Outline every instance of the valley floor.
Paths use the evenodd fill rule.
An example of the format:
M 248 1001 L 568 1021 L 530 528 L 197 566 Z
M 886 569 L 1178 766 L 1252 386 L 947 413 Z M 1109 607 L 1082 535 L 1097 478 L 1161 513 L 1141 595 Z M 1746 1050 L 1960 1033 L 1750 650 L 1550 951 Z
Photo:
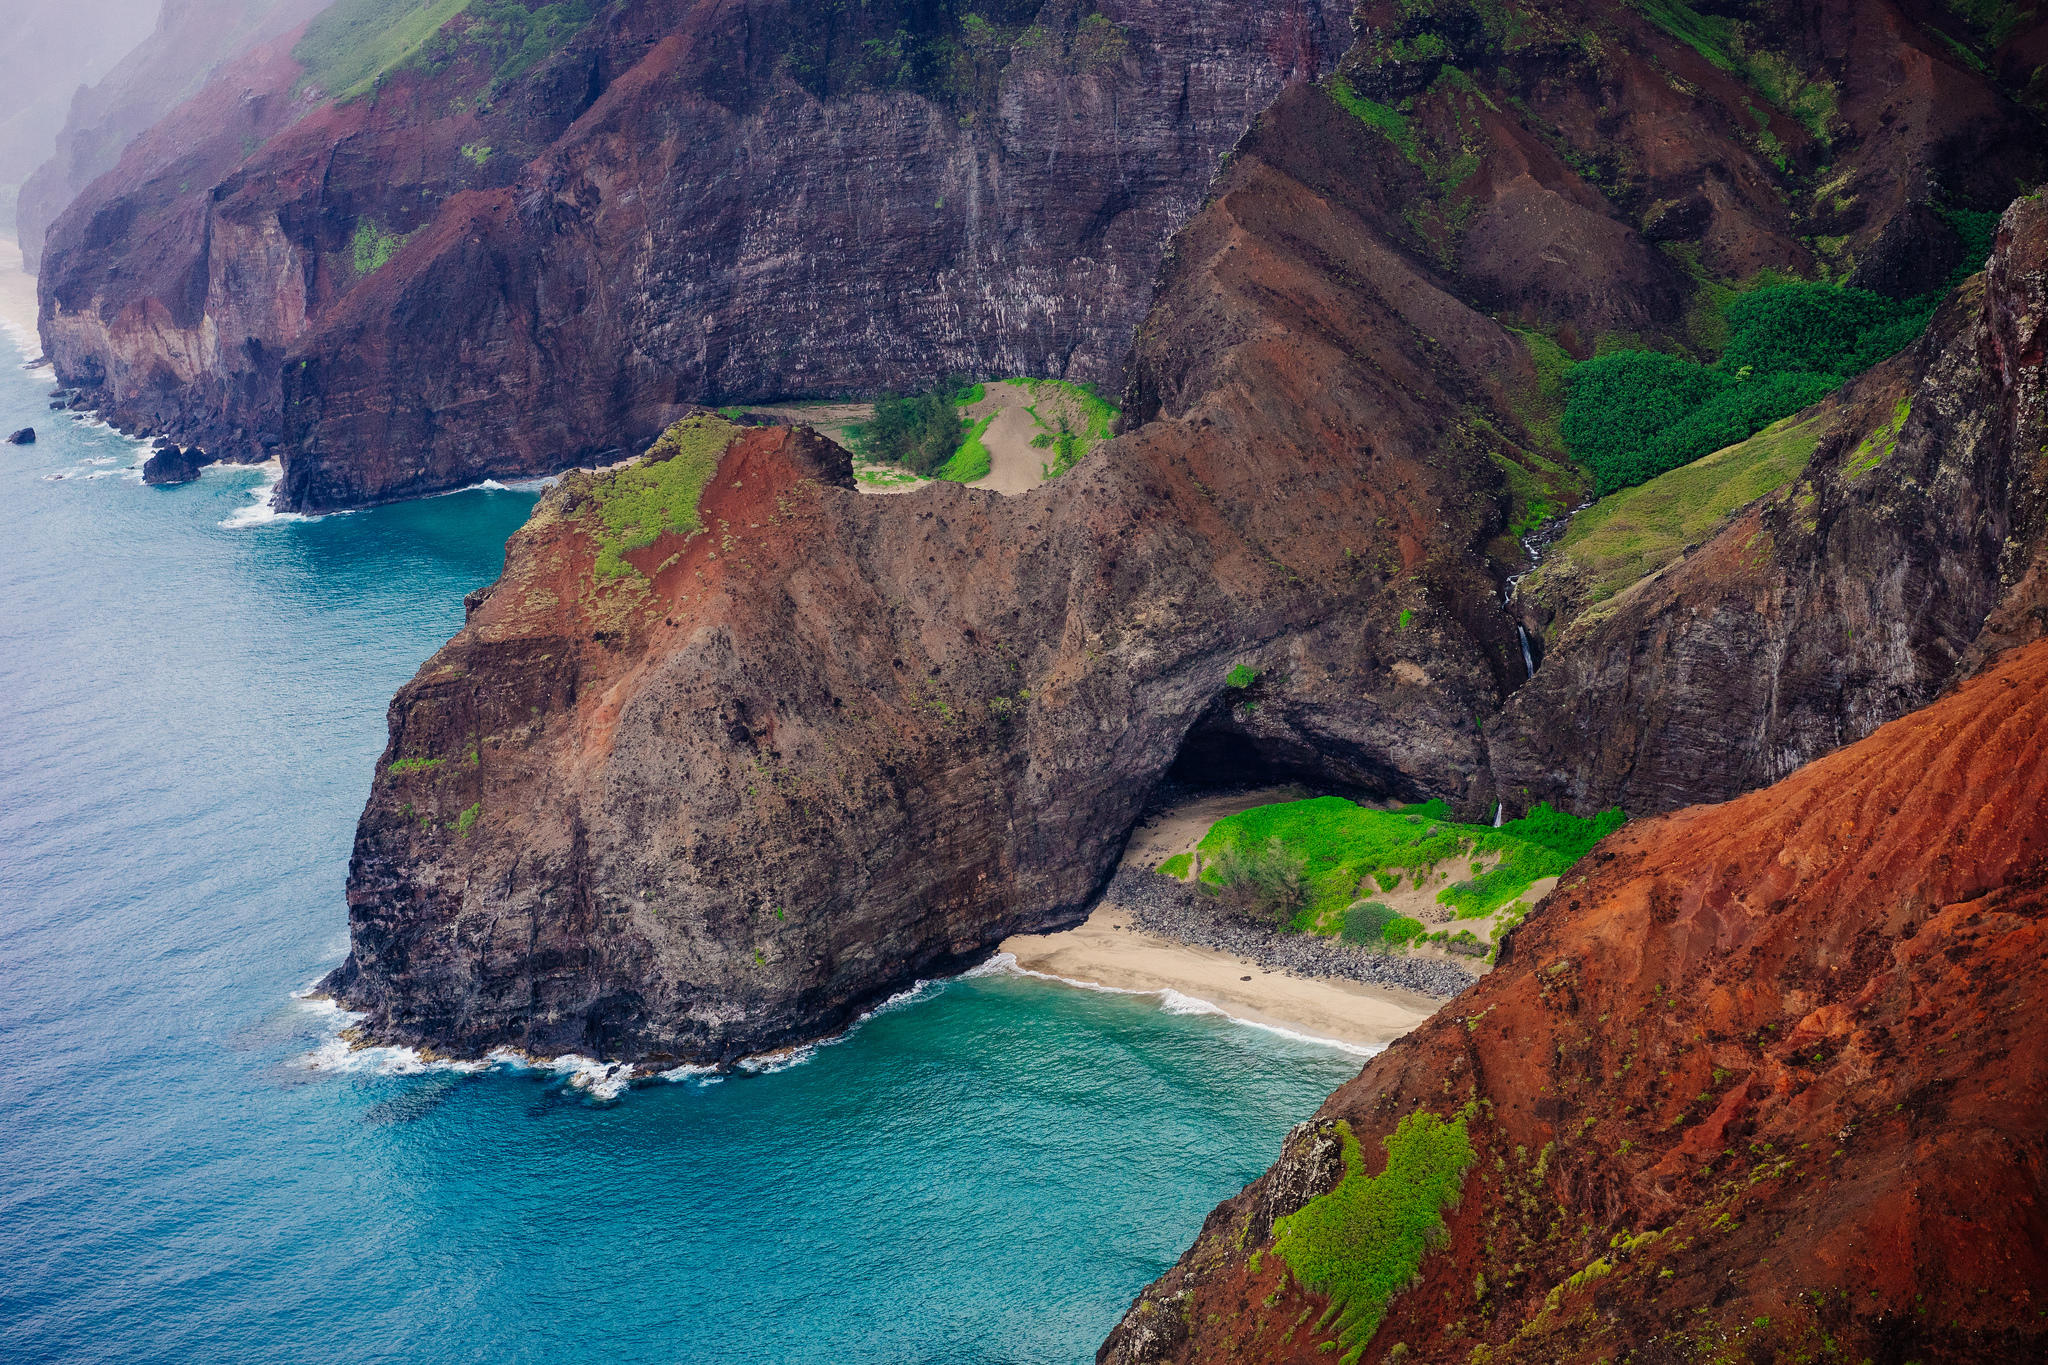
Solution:
M 1049 934 L 1012 936 L 999 946 L 1021 969 L 1084 985 L 1131 992 L 1173 992 L 1210 1005 L 1235 1019 L 1376 1051 L 1421 1024 L 1443 1004 L 1441 999 L 1419 991 L 1328 976 L 1304 976 L 1263 965 L 1249 958 L 1145 931 L 1135 924 L 1131 906 L 1121 903 L 1115 885 L 1087 920 L 1075 929 Z M 1152 814 L 1134 833 L 1121 864 L 1124 873 L 1149 871 L 1167 856 L 1193 848 L 1219 819 L 1253 807 L 1306 796 L 1299 788 L 1284 787 L 1200 796 Z

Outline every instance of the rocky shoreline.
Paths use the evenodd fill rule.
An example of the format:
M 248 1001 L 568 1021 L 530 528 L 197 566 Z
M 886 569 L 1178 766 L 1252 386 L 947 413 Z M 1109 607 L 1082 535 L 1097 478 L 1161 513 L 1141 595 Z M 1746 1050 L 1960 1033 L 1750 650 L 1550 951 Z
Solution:
M 1403 958 L 1370 952 L 1321 935 L 1281 932 L 1244 922 L 1174 878 L 1126 866 L 1111 880 L 1104 899 L 1129 911 L 1135 928 L 1163 937 L 1236 955 L 1266 967 L 1305 977 L 1339 977 L 1368 984 L 1406 989 L 1443 999 L 1458 995 L 1477 978 L 1454 962 L 1441 959 Z

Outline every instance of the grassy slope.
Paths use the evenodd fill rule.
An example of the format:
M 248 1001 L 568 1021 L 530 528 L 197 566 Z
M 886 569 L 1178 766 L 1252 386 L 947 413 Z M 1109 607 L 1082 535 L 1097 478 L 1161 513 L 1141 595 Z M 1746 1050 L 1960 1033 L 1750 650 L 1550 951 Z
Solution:
M 1827 427 L 1826 413 L 1805 419 L 1785 418 L 1748 439 L 1644 483 L 1608 496 L 1575 517 L 1568 532 L 1524 586 L 1531 591 L 1570 579 L 1572 597 L 1589 606 L 1605 601 L 1677 559 L 1687 545 L 1699 543 L 1726 515 L 1789 483 L 1804 470 Z
M 1547 805 L 1499 828 L 1453 822 L 1447 807 L 1435 802 L 1394 812 L 1372 810 L 1335 796 L 1256 807 L 1219 821 L 1198 846 L 1207 864 L 1233 844 L 1262 849 L 1273 839 L 1305 861 L 1312 900 L 1295 922 L 1297 928 L 1332 934 L 1342 930 L 1346 908 L 1376 885 L 1390 891 L 1404 873 L 1421 880 L 1441 862 L 1468 855 L 1498 858 L 1481 876 L 1445 889 L 1437 899 L 1464 917 L 1476 917 L 1508 903 L 1541 878 L 1563 874 L 1596 840 L 1622 823 L 1619 810 L 1585 820 L 1552 811 Z
M 332 98 L 346 99 L 368 92 L 378 77 L 406 61 L 447 22 L 468 7 L 468 0 L 341 0 L 313 20 L 292 53 L 307 71 L 300 86 L 317 85 Z
M 644 462 L 599 477 L 590 491 L 596 524 L 589 528 L 598 545 L 594 573 L 599 582 L 638 574 L 623 554 L 653 543 L 664 531 L 690 535 L 702 529 L 697 509 L 703 489 L 715 472 L 720 457 L 740 429 L 717 416 L 695 416 L 676 422 L 649 448 Z
M 1475 1154 L 1466 1130 L 1470 1107 L 1447 1121 L 1425 1111 L 1407 1115 L 1386 1139 L 1387 1161 L 1379 1177 L 1366 1175 L 1362 1148 L 1347 1122 L 1338 1122 L 1345 1173 L 1337 1187 L 1273 1224 L 1273 1249 L 1302 1283 L 1329 1298 L 1329 1307 L 1317 1329 L 1332 1330 L 1347 1350 L 1340 1360 L 1355 1362 L 1380 1326 L 1389 1300 L 1414 1282 L 1424 1257 L 1444 1237 L 1443 1211 L 1457 1204 Z

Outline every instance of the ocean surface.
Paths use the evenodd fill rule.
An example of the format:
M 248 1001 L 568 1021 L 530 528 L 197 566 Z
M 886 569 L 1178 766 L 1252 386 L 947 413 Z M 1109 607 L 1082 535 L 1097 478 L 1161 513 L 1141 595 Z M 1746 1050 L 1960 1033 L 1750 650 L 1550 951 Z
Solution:
M 142 487 L 135 443 L 46 408 L 49 372 L 27 373 L 0 336 L 0 433 L 34 424 L 37 445 L 0 447 L 0 1361 L 1085 1362 L 1141 1286 L 1172 1264 L 1212 1205 L 1269 1165 L 1286 1130 L 1359 1066 L 1358 1056 L 1137 996 L 1104 994 L 997 972 L 929 985 L 783 1069 L 637 1085 L 607 1100 L 556 1071 L 432 1069 L 390 1052 L 349 1054 L 334 1042 L 338 1012 L 293 998 L 345 954 L 345 862 L 394 691 L 462 621 L 461 595 L 493 578 L 534 494 L 493 488 L 317 521 L 262 516 L 260 470 L 216 469 L 180 489 Z

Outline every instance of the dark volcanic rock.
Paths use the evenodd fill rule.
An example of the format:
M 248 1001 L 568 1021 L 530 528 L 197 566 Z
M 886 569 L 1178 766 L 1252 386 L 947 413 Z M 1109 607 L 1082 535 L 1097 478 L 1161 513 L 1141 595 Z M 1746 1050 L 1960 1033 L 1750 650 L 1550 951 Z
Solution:
M 1277 1165 L 1211 1214 L 1181 1262 L 1141 1295 L 1097 1355 L 1107 1365 L 1222 1359 L 1317 1365 L 1359 1345 L 1362 1359 L 1588 1365 L 1603 1359 L 2024 1361 L 2048 1355 L 2039 1291 L 2048 1281 L 2048 1037 L 2028 1021 L 2048 982 L 2048 641 L 2008 653 L 1953 694 L 1760 792 L 1628 825 L 1605 841 L 1519 926 L 1501 963 L 1456 1002 L 1372 1061 L 1289 1138 Z M 1386 1164 L 1382 1140 L 1416 1112 L 1464 1120 L 1475 1159 L 1413 1284 L 1397 1288 L 1371 1339 L 1332 1345 L 1331 1313 L 1272 1246 L 1273 1211 L 1300 1205 L 1311 1136 L 1348 1126 L 1372 1175 Z
M 889 991 L 977 960 L 1007 933 L 1072 923 L 1097 897 L 1148 794 L 1161 780 L 1292 781 L 1379 797 L 1442 796 L 1470 817 L 1490 815 L 1500 794 L 1580 796 L 1520 756 L 1548 734 L 1502 704 L 1527 675 L 1500 590 L 1521 549 L 1505 532 L 1519 487 L 1548 476 L 1519 413 L 1536 377 L 1523 343 L 1461 296 L 1440 238 L 1443 180 L 1321 90 L 1295 85 L 1242 138 L 1207 207 L 1176 237 L 1129 365 L 1126 434 L 1047 487 L 1015 499 L 944 484 L 892 499 L 853 495 L 807 433 L 757 428 L 733 442 L 702 506 L 711 534 L 634 552 L 647 585 L 592 582 L 587 477 L 570 476 L 510 547 L 505 576 L 392 706 L 390 749 L 360 826 L 349 886 L 352 954 L 332 983 L 374 1036 L 472 1054 L 500 1044 L 619 1058 L 723 1058 L 828 1032 Z M 1545 288 L 1513 304 L 1593 336 L 1632 286 L 1640 244 L 1623 232 L 1581 235 L 1591 288 Z M 1629 764 L 1627 671 L 1592 678 L 1568 761 Z M 1416 110 L 1429 138 L 1514 136 L 1452 85 Z M 1997 555 L 1953 556 L 1955 618 L 1973 632 L 1999 601 Z M 1599 206 L 1545 143 L 1517 138 L 1495 150 L 1583 213 Z M 1963 349 L 1925 405 L 1950 411 L 1983 380 Z M 1695 764 L 1630 809 L 1715 791 L 1720 772 Z M 2001 485 L 1988 464 L 1941 488 L 1966 511 Z M 1894 519 L 1935 517 L 1928 495 L 1899 484 Z M 1820 616 L 1794 634 L 1805 649 L 1834 648 L 1836 621 Z M 1918 698 L 1904 689 L 1872 697 L 1862 714 L 1895 716 Z M 1478 210 L 1520 179 L 1467 177 Z M 1741 693 L 1731 733 L 1773 713 Z M 1259 672 L 1250 688 L 1223 683 L 1239 663 Z
M 211 462 L 209 457 L 197 447 L 182 451 L 176 444 L 169 444 L 157 449 L 148 459 L 143 466 L 143 483 L 151 485 L 164 485 L 188 482 L 198 478 L 203 467 Z
M 439 491 L 488 476 L 540 473 L 643 444 L 688 404 L 922 385 L 946 369 L 1115 382 L 1170 233 L 1198 208 L 1217 166 L 1257 110 L 1288 82 L 1324 79 L 1347 42 L 1347 7 L 1319 0 L 1260 7 L 1105 0 L 1090 18 L 1070 0 L 990 10 L 993 37 L 973 37 L 928 7 L 721 0 L 626 0 L 502 89 L 473 59 L 395 70 L 374 99 L 325 104 L 283 53 L 252 51 L 144 138 L 52 228 L 41 325 L 61 372 L 122 425 L 152 424 L 234 460 L 282 456 L 284 504 L 319 510 Z M 1835 271 L 1863 260 L 1904 288 L 1935 184 L 1954 202 L 1990 208 L 2046 173 L 2040 122 L 1905 8 L 1886 0 L 1745 9 L 1748 39 L 1827 121 L 1766 108 L 1752 87 L 1618 0 L 1518 8 L 1373 2 L 1360 9 L 1351 84 L 1391 103 L 1412 100 L 1397 183 L 1414 251 L 1468 304 L 1554 333 L 1579 354 L 1609 335 L 1678 336 L 1692 279 L 1681 258 L 1724 278 L 1817 267 L 1809 242 L 1827 243 Z M 961 58 L 945 71 L 875 66 L 891 43 Z
M 1111 880 L 1104 897 L 1129 910 L 1137 927 L 1160 936 L 1233 954 L 1267 967 L 1304 977 L 1335 977 L 1412 990 L 1441 998 L 1456 996 L 1476 978 L 1455 964 L 1439 959 L 1395 957 L 1362 949 L 1322 935 L 1283 932 L 1243 921 L 1183 882 L 1148 871 L 1124 868 Z
M 360 828 L 349 883 L 352 954 L 332 984 L 374 1035 L 470 1054 L 501 1044 L 620 1058 L 724 1058 L 818 1035 L 911 981 L 978 962 L 1005 935 L 1075 922 L 1098 896 L 1149 793 L 1185 755 L 1242 780 L 1290 780 L 1402 800 L 1440 793 L 1475 815 L 1492 801 L 1476 717 L 1496 710 L 1517 648 L 1487 553 L 1506 525 L 1507 478 L 1482 449 L 1515 450 L 1511 390 L 1534 374 L 1514 337 L 1446 292 L 1411 256 L 1397 194 L 1412 178 L 1396 150 L 1317 90 L 1295 86 L 1241 143 L 1211 205 L 1181 237 L 1133 363 L 1134 387 L 1158 418 L 1022 498 L 939 483 L 904 497 L 867 497 L 844 488 L 844 453 L 807 432 L 773 426 L 737 435 L 703 498 L 704 535 L 633 552 L 647 585 L 592 582 L 588 475 L 569 474 L 510 545 L 505 575 L 391 708 L 391 744 Z M 1249 688 L 1224 684 L 1237 664 L 1260 671 Z
M 36 442 L 36 433 L 34 427 L 25 427 L 12 432 L 6 439 L 9 444 L 19 445 L 32 444 Z

